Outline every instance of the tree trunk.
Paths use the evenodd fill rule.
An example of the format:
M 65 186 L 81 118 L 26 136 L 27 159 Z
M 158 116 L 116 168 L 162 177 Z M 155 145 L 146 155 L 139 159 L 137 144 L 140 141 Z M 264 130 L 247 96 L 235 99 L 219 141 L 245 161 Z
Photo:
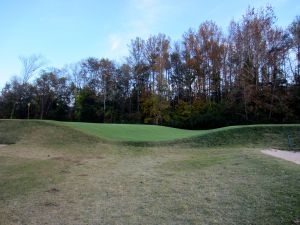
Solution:
M 243 92 L 244 96 L 244 108 L 245 114 L 245 118 L 248 122 L 248 114 L 247 107 L 246 92 L 246 86 L 244 82 Z
M 10 119 L 13 119 L 13 116 L 15 111 L 16 101 L 13 105 L 13 107 L 10 115 Z
M 44 99 L 42 96 L 41 106 L 41 110 L 40 119 L 42 120 L 43 119 L 44 111 Z
M 104 94 L 103 107 L 103 112 L 104 110 L 103 118 L 103 122 L 105 122 L 105 118 L 106 108 L 106 93 Z

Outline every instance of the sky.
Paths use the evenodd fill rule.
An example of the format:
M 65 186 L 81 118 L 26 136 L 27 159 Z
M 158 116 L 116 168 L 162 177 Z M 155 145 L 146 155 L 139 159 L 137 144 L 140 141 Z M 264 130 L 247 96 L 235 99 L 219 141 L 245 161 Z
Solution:
M 66 0 L 0 0 L 0 90 L 10 80 L 12 76 L 20 74 L 21 66 L 20 57 L 27 57 L 34 54 L 43 56 L 49 67 L 62 67 L 67 64 L 74 63 L 88 57 L 109 58 L 121 62 L 127 54 L 128 46 L 131 40 L 137 37 L 145 38 L 159 33 L 163 33 L 170 37 L 172 41 L 180 40 L 183 34 L 190 28 L 196 29 L 203 21 L 212 20 L 224 30 L 225 32 L 231 20 L 240 20 L 249 6 L 257 8 L 273 5 L 278 26 L 287 27 L 300 13 L 300 0 L 188 0 Z

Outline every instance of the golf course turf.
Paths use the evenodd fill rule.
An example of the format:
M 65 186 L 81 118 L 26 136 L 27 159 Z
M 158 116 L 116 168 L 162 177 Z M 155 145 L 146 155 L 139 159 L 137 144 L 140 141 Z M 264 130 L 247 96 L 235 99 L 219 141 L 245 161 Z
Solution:
M 88 123 L 66 122 L 62 124 L 69 126 L 87 134 L 93 135 L 104 139 L 118 141 L 131 141 L 135 142 L 160 141 L 169 141 L 177 139 L 192 137 L 202 133 L 202 131 L 185 130 L 161 126 L 149 125 L 127 124 L 110 124 Z
M 300 224 L 300 165 L 262 154 L 262 149 L 300 150 L 300 125 L 268 125 L 236 126 L 204 131 L 190 131 L 158 126 L 75 123 L 44 121 L 11 120 L 0 120 L 0 164 L 0 224 L 54 224 L 197 224 Z M 292 142 L 290 147 L 287 140 L 288 134 Z
M 174 141 L 182 139 L 192 138 L 199 137 L 212 134 L 214 135 L 219 133 L 230 132 L 239 132 L 242 130 L 246 130 L 247 133 L 257 130 L 272 129 L 275 131 L 279 129 L 286 129 L 287 133 L 289 128 L 299 128 L 300 130 L 300 125 L 295 124 L 275 125 L 274 124 L 268 125 L 259 125 L 237 126 L 232 126 L 214 129 L 206 130 L 190 130 L 180 129 L 162 126 L 152 125 L 128 124 L 114 124 L 92 123 L 66 122 L 59 122 L 47 121 L 59 125 L 65 125 L 78 130 L 87 134 L 95 136 L 105 140 L 119 141 L 130 142 L 151 142 L 170 141 Z

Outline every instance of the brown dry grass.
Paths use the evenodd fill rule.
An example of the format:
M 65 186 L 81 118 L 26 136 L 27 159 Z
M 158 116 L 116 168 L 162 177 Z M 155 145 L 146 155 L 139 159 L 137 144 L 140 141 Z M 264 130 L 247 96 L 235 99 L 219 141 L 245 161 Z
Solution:
M 299 166 L 262 155 L 259 148 L 221 147 L 200 148 L 183 145 L 148 147 L 139 147 L 108 144 L 85 136 L 78 132 L 54 126 L 42 126 L 24 135 L 21 140 L 15 144 L 0 149 L 0 224 L 7 225 L 14 224 L 18 225 L 25 224 L 39 225 L 44 224 L 55 225 L 114 224 L 289 224 L 300 219 L 300 198 L 298 188 L 300 184 L 299 173 Z M 63 136 L 65 140 L 57 138 Z M 55 138 L 51 138 L 55 133 Z

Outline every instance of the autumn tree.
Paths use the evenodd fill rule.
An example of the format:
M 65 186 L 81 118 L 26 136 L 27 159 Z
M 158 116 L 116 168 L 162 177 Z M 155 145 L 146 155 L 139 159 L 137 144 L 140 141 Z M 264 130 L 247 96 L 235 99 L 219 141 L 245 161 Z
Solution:
M 36 92 L 37 99 L 36 100 L 38 105 L 39 117 L 40 119 L 44 119 L 45 117 L 49 119 L 59 119 L 59 120 L 68 118 L 68 105 L 70 102 L 70 90 L 67 84 L 67 80 L 64 76 L 60 78 L 55 72 L 51 72 L 44 71 L 41 76 L 37 78 L 35 82 Z
M 294 70 L 292 67 L 292 69 L 294 76 L 295 81 L 299 84 L 300 82 L 300 16 L 297 16 L 295 20 L 292 23 L 289 28 L 289 31 L 291 35 L 292 41 L 291 40 L 292 46 L 291 50 L 292 49 L 296 59 L 296 66 Z
M 131 43 L 129 47 L 129 57 L 127 58 L 128 64 L 129 65 L 131 69 L 132 79 L 132 98 L 135 99 L 136 110 L 137 112 L 137 116 L 140 120 L 141 99 L 143 95 L 147 92 L 149 85 L 148 81 L 149 79 L 149 70 L 146 61 L 144 52 L 145 46 L 145 41 L 140 38 L 136 38 L 136 39 L 131 41 Z
M 232 21 L 226 33 L 213 21 L 205 21 L 196 29 L 189 29 L 182 37 L 174 43 L 164 34 L 150 35 L 147 39 L 137 38 L 131 41 L 128 47 L 129 54 L 125 61 L 117 63 L 111 59 L 90 57 L 60 69 L 43 69 L 43 59 L 35 55 L 21 59 L 23 69 L 19 76 L 7 83 L 0 93 L 0 118 L 28 118 L 32 118 L 88 121 L 95 122 L 150 123 L 197 129 L 244 123 L 281 122 L 296 122 L 300 120 L 300 50 L 299 15 L 288 28 L 282 28 L 276 25 L 276 17 L 271 6 L 259 9 L 249 8 L 240 21 Z M 30 112 L 27 103 L 31 104 Z
M 99 65 L 99 72 L 98 77 L 100 81 L 100 88 L 101 90 L 100 95 L 102 96 L 103 108 L 103 113 L 104 121 L 106 121 L 106 117 L 110 122 L 112 119 L 112 113 L 111 108 L 108 112 L 107 107 L 107 102 L 111 102 L 113 99 L 115 95 L 116 91 L 115 81 L 116 73 L 116 69 L 114 63 L 108 59 L 102 59 L 100 60 Z

